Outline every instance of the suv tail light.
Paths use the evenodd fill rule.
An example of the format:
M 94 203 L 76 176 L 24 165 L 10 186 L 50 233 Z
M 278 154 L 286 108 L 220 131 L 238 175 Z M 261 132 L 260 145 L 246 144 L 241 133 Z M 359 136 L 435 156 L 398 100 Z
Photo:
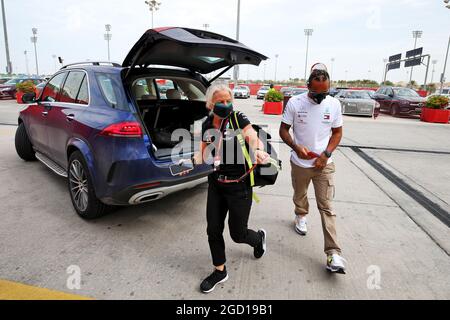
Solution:
M 120 122 L 122 123 L 118 123 L 110 125 L 104 129 L 100 132 L 100 135 L 104 136 L 115 137 L 127 137 L 131 138 L 138 137 L 142 137 L 142 130 L 140 124 L 137 122 Z

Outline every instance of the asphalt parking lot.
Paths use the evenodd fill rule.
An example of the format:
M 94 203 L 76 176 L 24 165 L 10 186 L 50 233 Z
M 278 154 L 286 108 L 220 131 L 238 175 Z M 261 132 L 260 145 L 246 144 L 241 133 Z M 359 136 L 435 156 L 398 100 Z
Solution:
M 249 247 L 233 243 L 226 227 L 227 263 L 230 279 L 206 297 L 210 299 L 449 299 L 450 239 L 449 225 L 450 213 L 450 125 L 424 123 L 415 118 L 394 118 L 383 114 L 376 119 L 344 116 L 344 138 L 334 157 L 337 169 L 335 207 L 338 217 L 338 237 L 349 265 L 347 275 L 331 275 L 326 272 L 322 230 L 312 188 L 309 194 L 311 209 L 308 235 L 302 238 L 294 231 L 291 181 L 288 148 L 280 142 L 277 132 L 281 116 L 263 114 L 261 110 L 262 100 L 250 99 L 236 101 L 236 108 L 247 114 L 252 122 L 269 126 L 283 163 L 283 168 L 276 185 L 256 190 L 262 202 L 253 206 L 249 226 L 255 229 L 262 227 L 268 231 L 268 253 L 260 260 L 255 260 Z M 14 141 L 18 111 L 23 107 L 10 100 L 0 101 L 0 211 L 0 279 L 100 299 L 204 299 L 198 288 L 201 281 L 212 270 L 206 232 L 206 184 L 172 195 L 155 202 L 124 208 L 95 221 L 85 221 L 79 218 L 72 207 L 65 180 L 52 172 L 39 162 L 24 162 L 15 154 Z M 73 265 L 81 270 L 81 288 L 72 290 L 66 285 Z

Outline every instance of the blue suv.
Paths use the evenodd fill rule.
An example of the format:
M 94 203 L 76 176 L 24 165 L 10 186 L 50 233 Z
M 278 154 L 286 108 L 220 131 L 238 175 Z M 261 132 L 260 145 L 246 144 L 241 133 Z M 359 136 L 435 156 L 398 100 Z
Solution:
M 38 159 L 56 173 L 67 178 L 69 191 L 74 208 L 82 218 L 92 219 L 100 216 L 116 205 L 131 205 L 159 199 L 171 193 L 206 182 L 206 176 L 213 170 L 208 164 L 196 166 L 186 175 L 179 175 L 179 159 L 190 157 L 195 151 L 194 122 L 204 119 L 208 113 L 205 104 L 205 92 L 210 83 L 237 64 L 259 65 L 265 56 L 232 39 L 207 31 L 183 28 L 160 28 L 146 31 L 127 55 L 122 65 L 98 62 L 88 62 L 64 66 L 48 81 L 38 97 L 33 94 L 25 94 L 22 101 L 30 104 L 19 116 L 15 141 L 16 151 L 21 158 L 27 161 Z M 179 140 L 172 138 L 177 129 L 185 129 L 189 136 Z M 202 75 L 218 71 L 214 78 L 208 80 Z

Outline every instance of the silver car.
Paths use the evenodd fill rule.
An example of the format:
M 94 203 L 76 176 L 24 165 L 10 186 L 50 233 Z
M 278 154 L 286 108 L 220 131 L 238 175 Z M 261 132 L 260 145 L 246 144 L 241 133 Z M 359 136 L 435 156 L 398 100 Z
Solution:
M 362 90 L 341 90 L 335 97 L 341 102 L 342 114 L 353 115 L 373 116 L 375 111 L 380 109 L 380 105 L 377 101 L 373 100 L 367 92 Z
M 235 87 L 233 90 L 233 94 L 235 98 L 250 98 L 250 90 L 247 86 L 243 86 L 242 85 Z
M 268 91 L 269 91 L 270 87 L 268 86 L 263 86 L 258 90 L 257 95 L 257 99 L 264 99 L 265 96 Z

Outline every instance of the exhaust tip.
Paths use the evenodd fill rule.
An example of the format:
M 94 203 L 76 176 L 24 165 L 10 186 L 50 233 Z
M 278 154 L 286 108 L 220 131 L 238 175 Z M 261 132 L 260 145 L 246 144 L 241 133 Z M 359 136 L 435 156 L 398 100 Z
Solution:
M 130 199 L 130 203 L 133 204 L 140 204 L 146 202 L 154 201 L 159 199 L 163 197 L 164 194 L 162 192 L 158 192 L 156 193 L 144 194 L 135 198 Z

